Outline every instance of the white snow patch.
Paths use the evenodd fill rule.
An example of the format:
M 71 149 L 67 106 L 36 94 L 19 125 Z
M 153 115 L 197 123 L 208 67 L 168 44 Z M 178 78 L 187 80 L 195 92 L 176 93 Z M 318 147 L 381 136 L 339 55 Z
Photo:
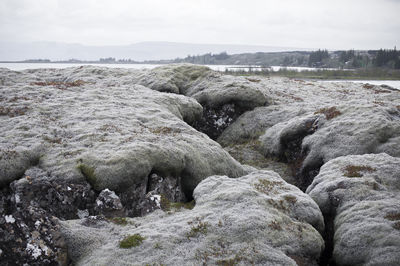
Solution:
M 155 195 L 151 197 L 152 200 L 156 202 L 158 208 L 161 208 L 160 204 L 161 196 L 159 195 Z
M 35 223 L 36 230 L 37 228 L 38 230 L 38 228 L 41 224 L 41 223 L 38 219 Z
M 49 248 L 46 246 L 44 245 L 41 247 L 47 257 L 49 254 Z
M 18 194 L 16 194 L 15 197 L 15 202 L 16 204 L 20 203 L 20 198 Z
M 37 257 L 41 256 L 42 252 L 42 251 L 38 246 L 30 244 L 31 243 L 28 243 L 26 249 L 27 251 L 31 252 L 31 254 L 36 260 L 37 258 Z
M 5 219 L 6 223 L 14 223 L 15 221 L 14 217 L 11 215 L 5 215 Z
M 97 206 L 99 206 L 103 205 L 103 202 L 102 201 L 97 199 L 96 202 Z

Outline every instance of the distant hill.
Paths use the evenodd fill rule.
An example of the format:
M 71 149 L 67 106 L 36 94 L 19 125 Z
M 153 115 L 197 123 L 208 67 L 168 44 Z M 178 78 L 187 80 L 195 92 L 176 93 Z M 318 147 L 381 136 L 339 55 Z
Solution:
M 0 41 L 0 61 L 17 61 L 29 59 L 49 59 L 53 61 L 74 59 L 85 60 L 97 60 L 100 58 L 105 58 L 112 57 L 118 59 L 131 59 L 135 61 L 160 60 L 183 58 L 189 55 L 200 55 L 208 53 L 216 54 L 223 52 L 230 54 L 265 52 L 302 51 L 308 51 L 313 50 L 303 48 L 266 46 L 250 45 L 214 44 L 196 44 L 168 42 L 142 42 L 130 45 L 112 46 L 92 46 L 68 43 L 47 42 L 19 43 Z

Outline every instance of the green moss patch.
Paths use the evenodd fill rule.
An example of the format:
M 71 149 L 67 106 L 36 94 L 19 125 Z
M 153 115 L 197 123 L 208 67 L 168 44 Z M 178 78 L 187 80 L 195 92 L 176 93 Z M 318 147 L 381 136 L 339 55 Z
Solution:
M 142 244 L 143 240 L 145 240 L 145 237 L 143 237 L 139 234 L 135 234 L 133 235 L 127 236 L 127 237 L 120 241 L 119 246 L 121 248 L 130 248 L 138 246 L 141 244 Z
M 110 218 L 109 221 L 113 223 L 118 225 L 122 225 L 124 226 L 128 224 L 128 222 L 126 218 L 124 217 L 112 217 L 114 218 Z
M 189 209 L 189 210 L 193 209 L 195 205 L 195 201 L 193 200 L 189 202 L 177 202 L 171 203 L 171 207 L 173 208 L 180 209 L 184 208 L 185 209 Z
M 94 168 L 82 163 L 77 166 L 77 167 L 80 171 L 85 177 L 88 182 L 89 182 L 93 187 L 96 182 L 95 170 Z

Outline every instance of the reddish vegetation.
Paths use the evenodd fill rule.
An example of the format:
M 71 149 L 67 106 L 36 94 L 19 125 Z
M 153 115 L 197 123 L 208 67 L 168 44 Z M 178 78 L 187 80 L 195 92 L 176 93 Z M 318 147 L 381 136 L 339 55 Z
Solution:
M 46 86 L 54 86 L 59 89 L 66 89 L 70 87 L 77 87 L 85 84 L 87 82 L 85 82 L 81 80 L 75 80 L 77 81 L 69 82 L 62 82 L 54 81 L 38 82 L 34 82 L 29 85 Z
M 315 112 L 314 114 L 324 114 L 327 120 L 330 120 L 336 117 L 342 113 L 334 107 L 329 107 L 331 108 L 322 108 Z
M 374 85 L 369 84 L 365 84 L 364 83 L 363 88 L 367 89 L 371 89 L 375 87 Z
M 374 91 L 375 94 L 386 93 L 390 93 L 392 92 L 388 90 L 376 89 Z
M 0 106 L 0 116 L 3 115 L 8 115 L 9 117 L 13 117 L 18 116 L 25 115 L 28 109 L 27 107 L 14 108 L 4 107 Z
M 361 166 L 349 165 L 345 167 L 344 170 L 345 171 L 344 176 L 349 177 L 361 177 L 364 175 L 360 172 L 372 172 L 376 171 L 376 169 L 369 166 Z

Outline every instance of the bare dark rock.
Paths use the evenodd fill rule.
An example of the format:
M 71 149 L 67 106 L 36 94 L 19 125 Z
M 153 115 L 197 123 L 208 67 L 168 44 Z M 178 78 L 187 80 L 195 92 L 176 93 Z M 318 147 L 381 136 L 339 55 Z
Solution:
M 211 139 L 216 140 L 228 126 L 232 124 L 244 111 L 237 107 L 233 104 L 224 104 L 223 106 L 216 108 L 212 108 L 207 105 L 203 106 L 203 114 L 202 118 L 198 120 L 193 123 L 193 127 L 202 132 L 208 135 Z
M 152 172 L 148 178 L 147 183 L 144 183 L 134 186 L 119 194 L 121 201 L 125 208 L 126 215 L 132 217 L 145 215 L 157 209 L 161 209 L 161 197 L 172 202 L 185 202 L 190 199 L 187 198 L 182 188 L 181 179 L 180 177 L 163 177 Z
M 124 214 L 123 206 L 122 205 L 120 199 L 115 193 L 115 192 L 108 190 L 110 189 L 106 189 L 102 191 L 101 191 L 99 195 L 96 200 L 96 205 L 94 209 L 95 209 L 96 213 L 102 214 L 103 215 L 107 217 L 116 217 L 123 216 Z
M 25 264 L 32 265 L 67 265 L 68 261 L 67 248 L 64 237 L 59 232 L 60 228 L 58 219 L 39 207 L 32 206 L 28 204 L 17 208 L 12 198 L 16 198 L 7 187 L 0 192 L 0 196 L 3 207 L 0 212 L 0 248 L 1 252 L 0 257 L 1 265 L 21 265 Z

